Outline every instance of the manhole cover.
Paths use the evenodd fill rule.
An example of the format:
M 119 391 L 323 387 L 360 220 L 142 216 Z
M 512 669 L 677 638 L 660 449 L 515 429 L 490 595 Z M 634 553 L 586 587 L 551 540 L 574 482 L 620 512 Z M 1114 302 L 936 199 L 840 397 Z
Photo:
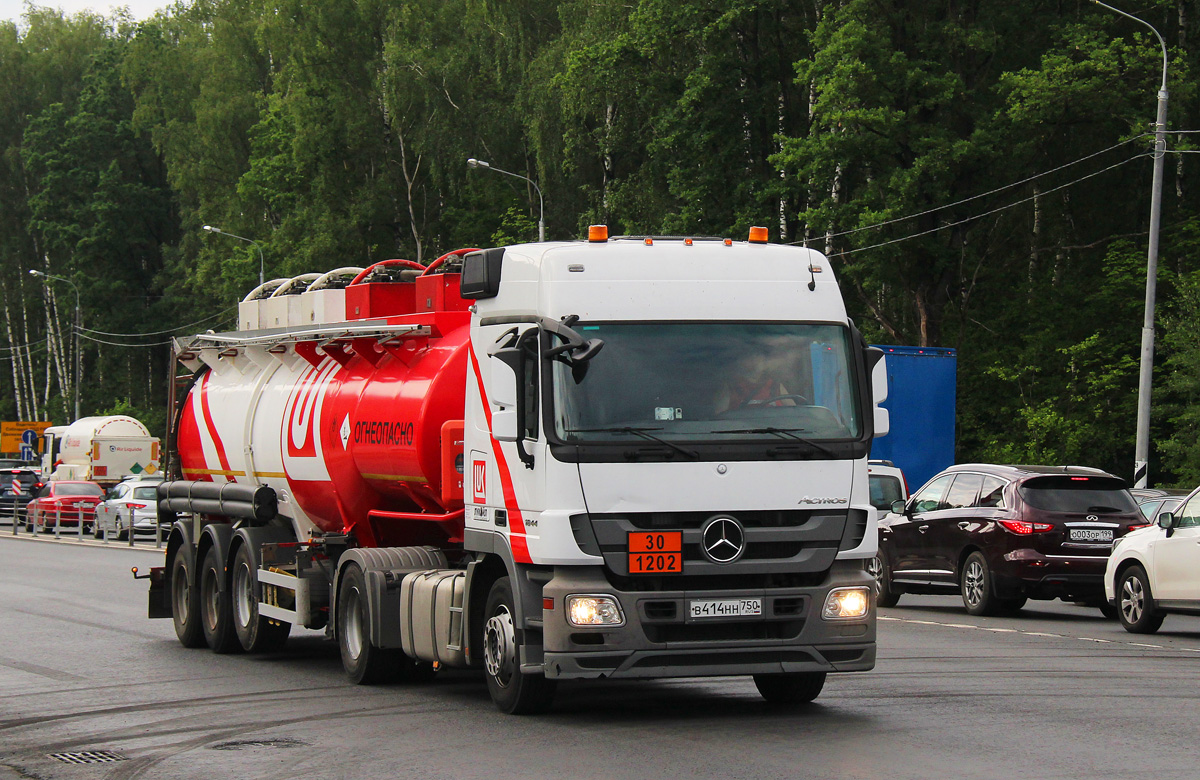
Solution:
M 75 752 L 69 752 L 49 754 L 50 758 L 69 764 L 89 764 L 114 762 L 126 760 L 126 756 L 113 751 L 79 751 Z

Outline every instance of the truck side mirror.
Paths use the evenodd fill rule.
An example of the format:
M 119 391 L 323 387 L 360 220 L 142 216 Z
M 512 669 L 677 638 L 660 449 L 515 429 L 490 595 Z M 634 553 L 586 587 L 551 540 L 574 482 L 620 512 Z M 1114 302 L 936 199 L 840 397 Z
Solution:
M 493 437 L 502 442 L 512 442 L 517 440 L 519 434 L 518 426 L 516 362 L 519 356 L 517 348 L 505 348 L 492 355 L 490 399 L 493 406 L 491 418 Z
M 873 406 L 873 428 L 874 436 L 878 437 L 886 435 L 890 429 L 890 414 L 888 409 L 880 406 Z

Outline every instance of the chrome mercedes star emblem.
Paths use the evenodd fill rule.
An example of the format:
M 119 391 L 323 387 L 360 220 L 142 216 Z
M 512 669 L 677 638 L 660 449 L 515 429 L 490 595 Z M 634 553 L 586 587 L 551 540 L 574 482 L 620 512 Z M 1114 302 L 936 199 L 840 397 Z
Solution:
M 725 564 L 734 562 L 744 553 L 745 547 L 744 529 L 738 521 L 731 517 L 722 515 L 711 518 L 702 529 L 702 548 L 705 555 L 714 563 Z

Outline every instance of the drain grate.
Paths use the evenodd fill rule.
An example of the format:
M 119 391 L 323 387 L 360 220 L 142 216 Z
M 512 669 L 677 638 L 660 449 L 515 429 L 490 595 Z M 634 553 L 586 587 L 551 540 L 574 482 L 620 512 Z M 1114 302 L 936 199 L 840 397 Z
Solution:
M 107 763 L 127 760 L 127 757 L 119 753 L 111 751 L 78 751 L 76 752 L 54 753 L 48 756 L 63 763 L 76 764 L 86 764 Z

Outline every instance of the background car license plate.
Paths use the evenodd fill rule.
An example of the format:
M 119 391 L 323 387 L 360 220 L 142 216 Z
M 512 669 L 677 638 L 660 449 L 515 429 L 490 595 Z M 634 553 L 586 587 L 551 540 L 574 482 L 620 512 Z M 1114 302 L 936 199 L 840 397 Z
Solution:
M 1070 529 L 1069 536 L 1070 540 L 1074 541 L 1097 542 L 1112 542 L 1114 538 L 1113 530 L 1109 529 Z
M 671 573 L 682 573 L 681 531 L 670 532 L 632 532 L 628 534 L 628 568 L 630 574 Z
M 749 599 L 695 600 L 689 602 L 689 615 L 693 618 L 725 617 L 736 616 L 757 616 L 762 614 L 762 599 Z

